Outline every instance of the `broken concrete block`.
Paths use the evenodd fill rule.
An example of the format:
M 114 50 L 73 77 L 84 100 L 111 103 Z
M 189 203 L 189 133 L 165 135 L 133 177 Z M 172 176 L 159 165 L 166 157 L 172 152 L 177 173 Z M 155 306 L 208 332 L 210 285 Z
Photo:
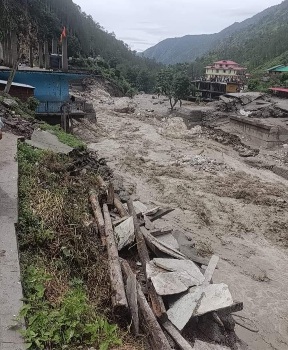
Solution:
M 69 154 L 73 149 L 74 148 L 70 147 L 63 143 L 58 140 L 57 136 L 54 135 L 47 131 L 38 130 L 34 130 L 34 131 L 31 137 L 31 140 L 26 140 L 25 142 L 30 145 L 37 148 L 45 150 L 49 150 L 54 152 L 57 153 Z
M 226 284 L 210 284 L 206 286 L 199 286 L 190 288 L 188 292 L 183 296 L 180 297 L 170 308 L 167 312 L 168 317 L 171 322 L 180 330 L 182 330 L 192 317 L 199 316 L 212 311 L 216 311 L 223 308 L 231 306 L 233 304 L 233 300 L 230 292 Z
M 163 258 L 153 258 L 153 263 L 158 267 L 171 272 L 186 272 L 192 276 L 192 277 L 198 281 L 197 285 L 201 285 L 204 281 L 204 277 L 197 265 L 190 260 L 167 259 Z
M 172 272 L 160 273 L 155 276 L 151 276 L 151 280 L 156 291 L 158 295 L 172 295 L 181 293 L 186 291 L 189 287 L 194 286 L 199 284 L 199 280 L 193 278 L 190 274 L 185 271 L 180 272 Z

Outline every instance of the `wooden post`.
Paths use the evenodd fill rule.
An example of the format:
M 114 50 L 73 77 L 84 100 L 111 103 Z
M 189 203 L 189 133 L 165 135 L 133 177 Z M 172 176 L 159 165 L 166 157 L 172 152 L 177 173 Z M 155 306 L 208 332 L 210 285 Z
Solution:
M 136 240 L 137 244 L 137 248 L 140 259 L 141 262 L 144 269 L 145 275 L 146 277 L 146 263 L 150 261 L 148 250 L 142 232 L 141 233 L 140 228 L 136 213 L 134 208 L 132 199 L 130 198 L 127 203 L 129 214 L 134 217 L 133 218 Z
M 39 63 L 39 68 L 41 68 L 42 70 L 43 66 L 43 46 L 42 42 L 39 42 L 38 47 Z
M 105 231 L 105 227 L 104 220 L 99 202 L 95 191 L 90 191 L 90 200 L 93 212 L 100 236 L 102 244 L 102 245 L 106 245 Z
M 44 65 L 45 69 L 49 69 L 50 68 L 50 64 L 49 49 L 48 42 L 49 41 L 45 40 L 44 45 Z
M 113 228 L 111 219 L 107 204 L 103 204 L 103 209 L 105 225 L 105 230 L 107 245 L 108 258 L 110 278 L 112 294 L 112 303 L 115 313 L 120 315 L 128 311 L 128 305 L 125 292 L 124 284 L 122 276 L 120 263 L 119 259 L 117 246 L 115 241 Z
M 62 68 L 63 72 L 68 72 L 68 47 L 67 36 L 63 36 L 65 37 L 62 37 Z
M 57 54 L 58 53 L 57 50 L 58 52 L 57 48 L 58 46 L 57 41 L 54 37 L 52 40 L 52 54 Z

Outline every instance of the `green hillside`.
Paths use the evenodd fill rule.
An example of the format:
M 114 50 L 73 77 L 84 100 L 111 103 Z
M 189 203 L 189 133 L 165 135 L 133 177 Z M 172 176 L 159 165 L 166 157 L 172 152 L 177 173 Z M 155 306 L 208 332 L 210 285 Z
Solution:
M 202 59 L 205 63 L 212 60 L 218 59 L 232 59 L 248 67 L 250 71 L 257 70 L 278 64 L 287 63 L 288 38 L 287 34 L 288 30 L 288 1 L 286 0 L 278 6 L 273 6 L 273 11 L 261 19 L 258 23 L 245 28 L 231 36 L 220 44 L 217 49 L 212 51 Z
M 288 49 L 288 39 L 286 34 L 288 25 L 288 1 L 286 0 L 282 4 L 271 7 L 248 19 L 240 23 L 235 23 L 217 34 L 205 35 L 189 35 L 181 38 L 167 39 L 144 52 L 143 56 L 154 59 L 165 64 L 171 64 L 187 62 L 192 62 L 199 58 L 205 56 L 200 61 L 210 62 L 216 59 L 231 59 L 246 65 L 250 68 L 254 69 L 258 66 L 280 55 Z
M 4 40 L 6 34 L 16 30 L 18 36 L 19 44 L 24 43 L 33 46 L 34 50 L 38 51 L 38 43 L 48 39 L 50 45 L 52 38 L 60 39 L 60 35 L 64 26 L 66 27 L 68 36 L 68 55 L 78 59 L 78 62 L 89 57 L 95 58 L 99 56 L 103 59 L 99 65 L 102 68 L 110 69 L 111 74 L 117 78 L 120 74 L 128 80 L 132 85 L 140 90 L 148 91 L 152 89 L 154 84 L 154 76 L 161 66 L 151 60 L 137 56 L 135 51 L 130 50 L 127 44 L 116 38 L 114 33 L 109 33 L 98 23 L 90 16 L 81 11 L 81 8 L 70 0 L 0 0 L 0 41 Z

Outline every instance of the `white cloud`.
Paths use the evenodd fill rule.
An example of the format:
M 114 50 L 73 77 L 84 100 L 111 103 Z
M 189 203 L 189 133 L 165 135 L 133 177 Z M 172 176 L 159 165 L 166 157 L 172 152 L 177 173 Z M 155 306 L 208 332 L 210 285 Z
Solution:
M 223 0 L 219 1 L 211 0 L 202 1 L 196 0 L 100 0 L 72 0 L 76 3 L 88 14 L 92 14 L 93 19 L 110 32 L 115 32 L 116 36 L 127 43 L 133 50 L 142 51 L 149 47 L 154 45 L 160 41 L 169 37 L 177 37 L 189 34 L 205 34 L 218 32 L 237 21 L 239 22 L 271 6 L 281 3 L 281 0 L 243 0 L 240 2 L 234 3 L 229 0 Z

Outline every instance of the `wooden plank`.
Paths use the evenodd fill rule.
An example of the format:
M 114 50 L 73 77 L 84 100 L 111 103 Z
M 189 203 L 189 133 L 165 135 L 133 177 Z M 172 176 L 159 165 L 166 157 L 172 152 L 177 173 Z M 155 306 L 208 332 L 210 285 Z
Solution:
M 163 323 L 162 324 L 163 327 L 176 343 L 179 347 L 182 350 L 192 350 L 194 349 L 188 342 L 173 325 L 169 320 Z
M 143 215 L 149 216 L 150 215 L 155 215 L 160 209 L 160 207 L 155 207 L 151 209 L 150 209 L 143 213 Z
M 128 217 L 128 218 L 117 226 L 114 228 L 116 243 L 117 243 L 118 251 L 122 250 L 125 247 L 129 245 L 134 242 L 135 238 L 134 228 L 133 217 Z
M 128 305 L 125 292 L 124 284 L 122 276 L 117 247 L 115 242 L 113 229 L 111 219 L 108 208 L 107 204 L 103 204 L 103 209 L 105 225 L 105 230 L 107 246 L 108 258 L 109 269 L 110 281 L 112 293 L 112 304 L 116 314 L 120 314 L 128 309 Z
M 213 255 L 210 260 L 208 265 L 207 269 L 206 269 L 204 274 L 205 280 L 203 284 L 203 286 L 205 286 L 209 284 L 211 282 L 214 271 L 215 270 L 219 260 L 219 257 L 215 255 Z
M 164 321 L 168 320 L 168 318 L 166 310 L 162 297 L 158 295 L 151 281 L 148 281 L 147 284 L 148 288 L 148 292 L 151 302 L 152 309 L 154 314 L 159 320 Z
M 91 190 L 90 193 L 90 200 L 92 209 L 97 226 L 99 234 L 101 239 L 102 245 L 106 245 L 105 228 L 104 218 L 103 217 L 100 204 L 98 198 L 98 197 L 95 191 Z
M 162 330 L 143 293 L 141 287 L 138 282 L 136 282 L 137 288 L 137 300 L 140 312 L 142 317 L 139 318 L 141 324 L 144 331 L 146 331 L 148 339 L 150 343 L 153 350 L 172 350 L 167 339 L 164 334 Z M 121 265 L 123 273 L 126 279 L 133 273 L 129 265 L 125 260 L 121 259 Z
M 137 284 L 136 275 L 133 273 L 127 277 L 126 286 L 126 293 L 132 319 L 132 326 L 133 334 L 137 336 L 139 333 L 139 317 L 138 313 L 137 294 Z
M 129 199 L 127 203 L 128 209 L 130 214 L 133 218 L 136 240 L 137 244 L 137 248 L 140 259 L 141 262 L 145 272 L 146 274 L 146 263 L 150 261 L 148 250 L 142 233 L 140 230 L 140 228 L 136 213 L 131 199 Z

